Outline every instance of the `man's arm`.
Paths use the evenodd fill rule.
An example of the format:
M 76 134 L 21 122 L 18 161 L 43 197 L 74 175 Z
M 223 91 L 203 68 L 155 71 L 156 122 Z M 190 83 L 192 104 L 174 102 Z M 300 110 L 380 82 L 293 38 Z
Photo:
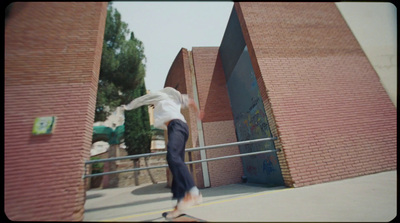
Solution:
M 135 109 L 141 106 L 145 105 L 149 105 L 154 104 L 159 101 L 162 100 L 163 100 L 163 95 L 158 93 L 151 93 L 144 95 L 133 100 L 127 105 L 121 105 L 121 107 L 125 110 L 130 110 Z

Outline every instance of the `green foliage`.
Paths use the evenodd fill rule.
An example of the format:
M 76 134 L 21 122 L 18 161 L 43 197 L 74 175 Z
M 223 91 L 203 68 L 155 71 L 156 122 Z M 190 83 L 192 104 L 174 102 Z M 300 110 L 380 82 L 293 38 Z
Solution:
M 101 62 L 97 97 L 96 101 L 95 122 L 100 121 L 105 121 L 114 109 L 123 104 L 127 104 L 133 99 L 146 94 L 146 88 L 144 83 L 145 71 L 146 68 L 144 63 L 146 59 L 144 52 L 144 47 L 142 42 L 134 37 L 134 33 L 129 30 L 127 24 L 121 20 L 121 16 L 119 12 L 112 7 L 112 3 L 109 3 L 107 14 Z M 150 128 L 148 110 L 147 105 L 130 111 L 125 111 L 125 128 L 124 139 L 129 155 L 144 153 L 150 152 L 151 140 L 152 134 Z M 130 38 L 126 40 L 127 34 L 130 34 Z
M 128 26 L 125 22 L 121 21 L 121 15 L 117 10 L 113 8 L 111 3 L 109 3 L 107 14 L 101 62 L 97 97 L 96 101 L 95 122 L 100 121 L 105 121 L 107 117 L 111 114 L 110 112 L 120 105 L 128 103 L 131 99 L 129 96 L 129 92 L 136 88 L 143 81 L 145 74 L 145 66 L 143 61 L 146 59 L 144 53 L 144 47 L 142 42 L 134 37 L 134 34 L 128 28 Z M 126 41 L 126 37 L 130 32 L 130 39 Z M 109 110 L 105 109 L 109 106 Z
M 106 81 L 100 80 L 99 82 L 97 95 L 96 110 L 95 122 L 98 121 L 102 121 L 106 120 L 107 116 L 109 116 L 110 112 L 106 110 L 106 106 L 108 106 L 112 108 L 118 107 L 121 103 L 122 99 L 120 95 L 118 94 L 119 90 L 113 83 L 110 83 Z
M 93 163 L 92 166 L 92 174 L 99 173 L 103 173 L 104 163 Z M 95 157 L 91 157 L 90 160 L 97 160 L 101 158 Z
M 104 39 L 104 44 L 106 44 L 108 48 L 116 49 L 120 49 L 121 45 L 125 41 L 125 37 L 129 32 L 128 26 L 126 22 L 121 21 L 121 14 L 116 9 L 112 7 L 112 3 L 109 3 L 107 13 L 105 30 Z
M 132 155 L 145 153 L 149 153 L 151 144 L 152 132 L 150 128 L 148 110 L 147 106 L 142 106 L 136 109 L 128 111 L 125 111 L 125 143 L 127 147 L 127 151 L 129 155 Z M 144 81 L 140 87 L 136 88 L 132 96 L 135 98 L 145 94 L 146 92 Z

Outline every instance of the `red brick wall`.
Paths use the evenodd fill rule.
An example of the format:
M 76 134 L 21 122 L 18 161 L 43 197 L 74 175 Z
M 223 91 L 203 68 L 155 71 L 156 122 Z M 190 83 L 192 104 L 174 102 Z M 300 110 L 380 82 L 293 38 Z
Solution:
M 8 218 L 15 221 L 79 221 L 83 219 L 85 196 L 85 186 L 82 177 L 84 170 L 84 161 L 89 159 L 98 79 L 107 7 L 107 2 L 97 3 L 25 2 L 14 4 L 5 25 L 5 105 L 4 196 L 5 212 Z M 43 116 L 57 116 L 55 131 L 50 135 L 33 136 L 31 132 L 35 118 Z
M 218 47 L 196 47 L 192 50 L 198 91 L 200 106 L 205 112 L 205 116 L 203 120 L 203 128 L 205 145 L 213 145 L 237 141 L 234 126 L 232 113 L 230 105 L 224 72 L 223 70 Z M 243 174 L 242 164 L 240 158 L 230 158 L 221 160 L 208 162 L 208 167 L 211 187 L 218 186 L 240 182 Z M 239 154 L 239 150 L 237 146 L 231 147 L 206 150 L 207 158 L 211 158 Z
M 273 134 L 280 137 L 275 146 L 283 150 L 279 155 L 282 171 L 287 185 L 297 187 L 390 170 L 397 169 L 397 127 L 396 120 L 397 112 L 380 82 L 379 78 L 334 3 L 296 3 L 243 2 L 235 4 L 245 40 L 248 47 Z
M 164 87 L 172 87 L 176 89 L 182 93 L 182 94 L 186 94 L 187 92 L 186 79 L 190 72 L 189 69 L 188 53 L 187 49 L 183 48 L 178 52 L 178 53 L 175 59 L 171 65 L 169 72 L 165 81 Z

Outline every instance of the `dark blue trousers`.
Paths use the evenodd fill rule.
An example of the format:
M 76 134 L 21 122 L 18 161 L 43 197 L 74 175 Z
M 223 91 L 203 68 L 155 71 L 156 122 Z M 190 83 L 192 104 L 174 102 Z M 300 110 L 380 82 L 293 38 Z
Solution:
M 173 199 L 178 199 L 178 201 L 184 197 L 186 192 L 188 192 L 191 188 L 195 186 L 192 176 L 190 173 L 188 168 L 184 162 L 185 152 L 185 145 L 189 135 L 188 126 L 185 122 L 176 119 L 169 122 L 168 127 L 168 133 L 167 156 L 167 162 L 173 176 L 172 185 L 171 190 L 173 194 Z

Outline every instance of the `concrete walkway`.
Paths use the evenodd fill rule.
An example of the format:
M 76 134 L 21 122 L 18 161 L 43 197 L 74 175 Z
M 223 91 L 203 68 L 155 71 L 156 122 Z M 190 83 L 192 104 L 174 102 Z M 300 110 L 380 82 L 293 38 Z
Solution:
M 282 221 L 289 222 L 293 221 L 298 222 L 389 222 L 397 216 L 397 171 L 390 171 L 381 173 L 321 184 L 298 188 L 287 188 L 283 187 L 269 188 L 258 185 L 246 184 L 235 184 L 212 188 L 202 189 L 203 203 L 186 211 L 188 215 L 210 222 L 222 221 L 227 222 L 237 221 L 250 222 L 277 222 Z M 161 214 L 166 211 L 171 210 L 175 204 L 171 199 L 171 194 L 165 183 L 153 185 L 142 185 L 138 187 L 131 187 L 88 191 L 85 207 L 84 221 L 138 221 L 142 222 L 157 221 L 165 221 Z

